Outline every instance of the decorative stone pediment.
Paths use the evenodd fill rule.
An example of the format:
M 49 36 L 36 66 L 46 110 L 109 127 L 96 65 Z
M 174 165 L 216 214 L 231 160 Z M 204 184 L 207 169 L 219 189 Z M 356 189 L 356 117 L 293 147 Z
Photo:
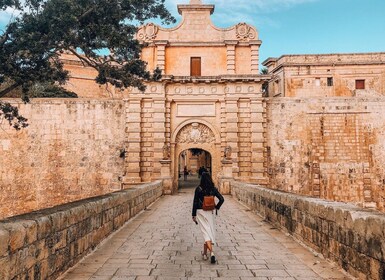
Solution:
M 246 40 L 248 39 L 253 40 L 255 39 L 257 35 L 255 31 L 252 27 L 245 23 L 238 23 L 240 24 L 236 25 L 236 35 L 237 39 L 242 40 Z
M 160 28 L 156 25 L 152 23 L 148 23 L 140 28 L 137 34 L 138 39 L 144 41 L 151 41 L 155 39 L 156 39 L 159 29 Z
M 176 142 L 179 143 L 192 143 L 196 144 L 211 143 L 215 142 L 215 136 L 211 129 L 205 125 L 200 123 L 192 123 L 182 128 L 178 134 L 176 138 Z
M 245 23 L 239 23 L 238 25 L 227 28 L 219 28 L 214 25 L 211 19 L 211 15 L 214 11 L 215 5 L 204 4 L 201 0 L 190 0 L 188 4 L 184 4 L 178 5 L 178 11 L 182 16 L 182 20 L 177 26 L 170 28 L 164 28 L 153 23 L 149 23 L 139 28 L 137 35 L 137 39 L 144 42 L 163 41 L 171 46 L 190 45 L 188 46 L 195 45 L 220 44 L 226 41 L 234 41 L 244 43 L 251 42 L 254 44 L 261 44 L 258 38 L 258 31 L 253 27 Z

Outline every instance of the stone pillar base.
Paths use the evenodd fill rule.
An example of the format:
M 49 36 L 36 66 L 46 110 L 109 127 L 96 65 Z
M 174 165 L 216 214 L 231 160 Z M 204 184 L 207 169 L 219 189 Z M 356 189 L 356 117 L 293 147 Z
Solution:
M 176 190 L 173 187 L 173 178 L 171 175 L 171 160 L 163 159 L 165 160 L 160 160 L 161 166 L 161 179 L 163 183 L 163 194 L 167 195 L 171 195 L 175 193 Z
M 222 159 L 223 176 L 220 177 L 218 181 L 219 185 L 219 189 L 220 193 L 226 195 L 231 194 L 231 181 L 233 180 L 232 171 L 232 160 L 230 159 L 224 159 L 223 161 Z

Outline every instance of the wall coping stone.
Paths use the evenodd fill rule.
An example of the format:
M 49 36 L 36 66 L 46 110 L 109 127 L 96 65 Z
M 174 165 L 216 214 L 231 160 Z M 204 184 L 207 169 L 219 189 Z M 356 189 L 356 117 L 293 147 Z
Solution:
M 350 203 L 328 201 L 265 188 L 255 185 L 233 181 L 231 181 L 231 194 L 273 224 L 290 233 L 296 238 L 313 249 L 323 254 L 323 256 L 336 262 L 346 271 L 356 277 L 364 279 L 385 279 L 385 215 L 379 211 L 368 209 L 363 209 Z
M 35 279 L 55 279 L 91 251 L 110 234 L 122 226 L 126 222 L 159 198 L 162 194 L 163 189 L 161 180 L 155 182 L 134 186 L 129 189 L 116 192 L 97 197 L 89 198 L 17 216 L 7 218 L 0 221 L 0 279 L 9 279 L 29 277 Z

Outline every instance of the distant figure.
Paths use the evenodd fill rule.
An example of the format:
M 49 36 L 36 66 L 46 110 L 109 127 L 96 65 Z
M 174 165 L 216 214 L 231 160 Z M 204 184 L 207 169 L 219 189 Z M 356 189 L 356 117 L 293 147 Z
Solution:
M 184 181 L 188 180 L 187 179 L 188 173 L 189 173 L 187 169 L 187 165 L 186 167 L 185 165 L 183 173 L 184 175 Z
M 205 241 L 202 256 L 204 260 L 208 259 L 207 251 L 210 251 L 210 260 L 212 264 L 216 263 L 216 258 L 213 249 L 213 245 L 216 243 L 215 238 L 215 219 L 214 213 L 221 208 L 221 206 L 224 202 L 224 198 L 219 192 L 217 188 L 215 187 L 210 175 L 208 172 L 203 172 L 201 178 L 200 185 L 196 188 L 193 203 L 192 215 L 192 219 L 195 223 L 199 224 L 201 230 Z M 206 198 L 212 197 L 214 203 L 214 196 L 219 200 L 218 204 L 213 203 L 211 210 L 207 209 Z
M 204 172 L 208 172 L 208 170 L 203 166 L 201 166 L 198 171 L 198 177 L 201 178 L 201 177 Z

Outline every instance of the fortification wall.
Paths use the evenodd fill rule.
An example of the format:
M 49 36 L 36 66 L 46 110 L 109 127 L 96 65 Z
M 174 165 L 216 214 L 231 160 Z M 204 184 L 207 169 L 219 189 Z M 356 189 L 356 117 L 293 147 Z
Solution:
M 34 99 L 31 103 L 25 105 L 18 101 L 9 101 L 19 106 L 21 114 L 28 119 L 29 127 L 17 132 L 4 121 L 0 125 L 0 219 L 81 199 L 105 194 L 121 189 L 121 183 L 118 178 L 124 174 L 124 159 L 119 156 L 125 144 L 125 109 L 123 101 L 107 100 L 102 101 L 73 99 L 38 100 Z
M 338 98 L 318 99 L 276 98 L 268 101 L 267 108 L 268 129 L 267 127 L 268 170 L 271 188 L 336 201 L 353 202 L 360 206 L 376 208 L 385 212 L 385 98 Z
M 134 187 L 130 189 L 57 207 L 18 217 L 11 218 L 0 222 L 0 279 L 4 280 L 13 279 L 55 279 L 69 268 L 78 262 L 108 236 L 122 226 L 126 222 L 159 198 L 162 194 L 162 183 L 158 181 L 153 183 Z
M 376 211 L 363 210 L 350 204 L 335 202 L 328 202 L 320 199 L 304 197 L 297 195 L 281 192 L 239 182 L 231 182 L 231 190 L 233 196 L 259 214 L 268 221 L 291 234 L 297 239 L 319 252 L 325 257 L 338 263 L 341 267 L 352 275 L 360 279 L 385 280 L 385 218 L 383 214 Z

